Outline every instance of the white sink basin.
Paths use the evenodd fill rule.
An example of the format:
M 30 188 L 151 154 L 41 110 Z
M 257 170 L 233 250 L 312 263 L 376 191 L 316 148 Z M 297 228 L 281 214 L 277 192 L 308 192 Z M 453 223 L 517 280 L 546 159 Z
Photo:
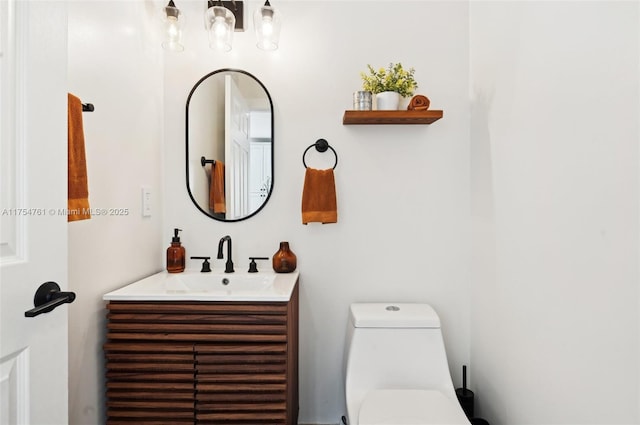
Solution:
M 275 278 L 275 274 L 266 274 L 232 273 L 228 274 L 220 273 L 180 273 L 168 277 L 165 282 L 167 290 L 175 292 L 202 293 L 223 293 L 265 291 L 269 290 L 273 285 Z
M 204 273 L 194 270 L 188 270 L 182 273 L 176 273 L 160 272 L 103 295 L 104 300 L 119 301 L 179 301 L 183 300 L 192 301 L 288 301 L 298 280 L 298 272 L 282 274 L 271 272 L 260 272 L 256 273 L 238 272 L 226 274 L 219 272 Z

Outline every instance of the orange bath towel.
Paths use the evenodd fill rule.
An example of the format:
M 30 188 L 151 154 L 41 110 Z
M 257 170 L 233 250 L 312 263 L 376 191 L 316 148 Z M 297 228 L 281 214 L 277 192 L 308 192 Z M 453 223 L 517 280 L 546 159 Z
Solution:
M 88 191 L 88 183 L 85 150 L 85 144 L 83 128 L 82 103 L 80 99 L 69 93 L 68 96 L 68 211 L 67 218 L 68 222 L 87 219 L 91 217 L 89 208 Z
M 333 223 L 337 223 L 337 205 L 334 174 L 333 169 L 319 170 L 310 168 L 306 168 L 302 199 L 302 223 L 306 224 L 310 222 Z
M 212 166 L 211 172 L 210 185 L 209 208 L 214 213 L 226 213 L 225 186 L 225 167 L 224 163 L 220 161 L 216 161 Z

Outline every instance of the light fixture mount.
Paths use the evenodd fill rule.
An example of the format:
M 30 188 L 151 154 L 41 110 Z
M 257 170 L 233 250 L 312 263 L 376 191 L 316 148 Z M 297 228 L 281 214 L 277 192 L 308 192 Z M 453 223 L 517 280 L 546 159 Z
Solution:
M 180 12 L 177 8 L 173 0 L 170 0 L 164 10 L 167 17 L 172 17 L 178 19 Z
M 240 0 L 236 1 L 234 0 L 229 1 L 213 0 L 207 0 L 207 9 L 216 6 L 221 6 L 226 8 L 232 12 L 236 18 L 234 30 L 236 32 L 244 32 L 244 2 Z

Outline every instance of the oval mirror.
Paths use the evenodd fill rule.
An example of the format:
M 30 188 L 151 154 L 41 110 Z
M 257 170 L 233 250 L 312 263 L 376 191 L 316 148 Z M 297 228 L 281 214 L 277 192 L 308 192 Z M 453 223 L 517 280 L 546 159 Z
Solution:
M 195 84 L 188 97 L 186 105 L 186 181 L 188 193 L 198 209 L 208 216 L 221 221 L 237 221 L 247 219 L 261 210 L 269 199 L 273 188 L 273 104 L 267 89 L 257 78 L 245 71 L 232 69 L 221 69 L 206 75 Z

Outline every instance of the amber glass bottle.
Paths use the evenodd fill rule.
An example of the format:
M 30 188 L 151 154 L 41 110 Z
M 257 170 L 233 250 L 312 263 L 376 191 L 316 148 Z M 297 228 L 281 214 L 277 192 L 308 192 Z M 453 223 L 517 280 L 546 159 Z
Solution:
M 292 272 L 296 269 L 297 263 L 297 258 L 295 254 L 290 250 L 289 243 L 285 241 L 286 242 L 280 242 L 280 247 L 278 251 L 274 254 L 273 259 L 273 268 L 275 272 L 280 273 L 288 273 Z
M 174 231 L 174 236 L 172 239 L 171 245 L 167 248 L 166 258 L 167 262 L 166 266 L 169 273 L 179 273 L 185 271 L 185 260 L 186 252 L 185 248 L 181 244 L 180 239 L 177 233 L 182 230 L 175 228 Z

